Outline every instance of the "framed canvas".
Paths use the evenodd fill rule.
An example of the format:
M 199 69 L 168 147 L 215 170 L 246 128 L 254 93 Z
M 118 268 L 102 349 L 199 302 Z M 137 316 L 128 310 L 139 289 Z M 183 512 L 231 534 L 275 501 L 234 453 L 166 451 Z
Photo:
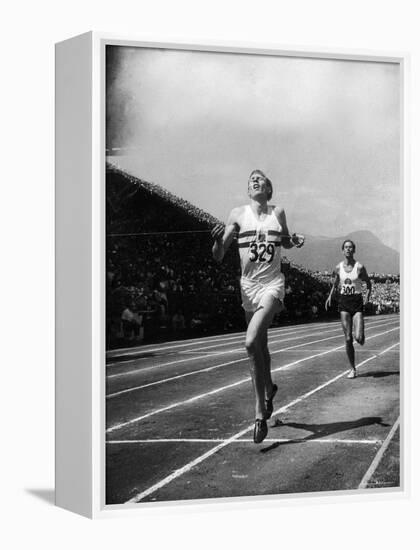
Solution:
M 314 51 L 270 45 L 144 42 L 92 32 L 56 44 L 56 504 L 89 517 L 104 517 L 175 504 L 242 505 L 250 501 L 286 501 L 292 498 L 398 498 L 407 491 L 406 426 L 407 390 L 404 319 L 408 312 L 404 231 L 407 213 L 407 55 L 364 52 Z

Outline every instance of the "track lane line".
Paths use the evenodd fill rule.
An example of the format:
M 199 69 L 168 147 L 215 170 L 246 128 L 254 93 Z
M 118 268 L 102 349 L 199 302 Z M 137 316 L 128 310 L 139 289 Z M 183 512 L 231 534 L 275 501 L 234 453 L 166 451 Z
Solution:
M 165 363 L 149 366 L 151 367 L 140 367 L 129 371 L 125 371 L 120 373 L 110 374 L 106 376 L 106 380 L 111 380 L 149 371 L 186 362 L 195 361 L 207 358 L 207 354 L 197 357 L 183 358 Z M 273 344 L 295 340 L 298 340 L 302 338 L 308 338 L 317 334 L 321 335 L 330 333 L 331 332 L 341 332 L 341 326 L 338 328 L 298 337 L 292 338 L 270 340 L 270 347 Z M 219 352 L 215 352 L 213 356 L 229 354 L 230 353 L 238 353 L 244 351 L 244 345 L 239 348 L 235 348 L 230 350 L 224 350 Z M 375 324 L 373 328 L 384 326 L 388 326 L 396 322 L 394 321 L 386 321 Z M 317 340 L 310 343 L 316 343 L 325 340 Z M 301 346 L 308 345 L 309 343 L 302 343 Z M 271 354 L 276 352 L 274 350 Z M 285 349 L 291 349 L 290 347 Z
M 380 448 L 374 458 L 370 466 L 365 474 L 362 479 L 358 487 L 360 489 L 366 489 L 368 484 L 370 480 L 373 476 L 382 459 L 382 458 L 390 443 L 400 423 L 400 417 L 398 417 Z
M 209 372 L 213 370 L 248 360 L 247 356 L 243 358 L 234 360 L 220 364 L 211 366 L 166 378 L 140 385 L 123 389 L 106 395 L 106 399 L 110 399 L 122 395 L 157 385 L 170 382 L 176 380 L 205 372 Z M 335 336 L 300 344 L 277 350 L 271 351 L 271 356 L 281 352 L 290 351 L 308 345 L 342 337 L 341 331 L 340 334 Z M 274 341 L 271 343 L 280 343 L 288 340 L 280 340 L 278 341 Z M 200 358 L 195 357 L 187 360 L 199 360 Z M 238 350 L 234 350 L 243 352 L 242 347 Z M 382 326 L 388 326 L 391 324 L 379 325 Z M 205 358 L 208 358 L 206 354 Z
M 336 443 L 351 444 L 374 445 L 379 445 L 383 443 L 383 441 L 378 439 L 349 439 L 331 438 L 315 439 L 293 438 L 267 438 L 263 441 L 267 443 L 275 442 L 286 443 Z M 208 438 L 176 438 L 172 439 L 147 439 L 125 440 L 112 440 L 107 442 L 107 444 L 112 445 L 140 444 L 167 443 L 218 443 L 227 441 L 226 439 L 220 438 L 216 438 L 212 439 Z M 247 443 L 251 442 L 254 444 L 253 438 L 239 438 L 231 443 Z
M 123 353 L 117 355 L 114 350 L 107 352 L 107 357 L 111 358 L 116 357 L 122 357 L 144 353 L 149 353 L 175 349 L 196 344 L 203 344 L 212 342 L 217 343 L 221 340 L 232 340 L 244 338 L 245 331 L 231 335 L 220 335 L 212 336 L 196 339 L 184 340 L 171 342 L 156 346 L 152 349 L 148 349 L 148 346 L 138 346 L 135 348 L 124 348 Z M 322 326 L 326 324 L 321 322 L 313 325 L 302 325 L 278 327 L 274 327 L 268 330 L 272 332 L 292 332 L 308 330 L 311 328 L 316 329 L 318 325 Z M 111 365 L 119 364 L 117 363 L 124 363 L 124 361 L 117 361 Z
M 245 333 L 245 331 L 239 331 L 234 333 L 222 334 L 198 338 L 193 338 L 181 340 L 175 340 L 168 342 L 163 342 L 160 344 L 149 344 L 133 347 L 129 347 L 112 350 L 108 350 L 105 355 L 109 358 L 138 353 L 142 351 L 148 352 L 159 351 L 167 349 L 171 349 L 174 347 L 204 343 L 211 341 L 216 342 L 221 339 L 228 338 L 233 339 L 242 337 Z M 306 330 L 310 327 L 316 328 L 328 324 L 340 324 L 339 320 L 328 323 L 325 321 L 320 321 L 313 323 L 307 323 L 283 326 L 275 327 L 271 327 L 268 331 L 281 331 Z M 367 317 L 366 321 L 372 319 L 372 322 L 378 318 L 374 317 Z M 391 320 L 391 316 L 380 316 L 384 319 Z
M 229 365 L 245 361 L 249 358 L 246 355 L 245 357 L 220 364 L 192 371 L 178 375 L 145 384 L 139 386 L 131 387 L 106 395 L 106 399 L 155 385 L 171 381 L 185 377 L 209 371 Z M 336 338 L 341 337 L 342 334 L 335 336 L 300 344 L 282 349 L 273 351 L 269 354 L 272 355 L 288 350 Z M 170 365 L 192 361 L 197 361 L 203 358 L 207 358 L 208 354 L 201 357 L 194 357 L 160 365 L 151 368 L 159 368 Z M 229 353 L 244 353 L 244 346 L 230 351 Z M 290 340 L 286 339 L 287 340 L 275 340 L 271 342 L 271 344 L 285 342 Z M 229 352 L 216 352 L 214 355 L 224 355 Z
M 232 436 L 198 457 L 172 473 L 150 487 L 129 499 L 126 503 L 138 503 L 146 497 L 167 485 L 175 479 L 186 473 L 202 462 L 233 442 L 244 436 L 248 432 L 254 428 L 254 422 L 251 425 Z M 348 373 L 348 368 L 346 370 L 326 383 L 323 384 L 304 394 L 299 398 L 292 401 L 288 404 L 278 409 L 274 414 L 278 414 L 285 411 L 308 397 L 321 390 L 332 383 L 343 377 Z M 371 357 L 356 365 L 356 368 L 360 368 L 364 364 L 378 357 L 378 354 Z
M 400 345 L 400 342 L 397 342 L 379 353 L 379 356 L 382 355 L 387 352 Z M 399 352 L 401 350 L 394 350 Z
M 185 358 L 179 359 L 165 363 L 149 366 L 151 367 L 142 367 L 120 373 L 110 374 L 106 377 L 108 380 L 136 374 L 140 372 L 146 372 L 152 370 L 185 362 L 201 360 L 208 357 L 207 353 L 199 357 Z M 214 356 L 227 354 L 228 353 L 237 353 L 245 351 L 243 345 L 239 348 L 235 348 L 212 353 Z M 286 338 L 282 340 L 272 340 L 270 344 L 300 339 L 301 338 L 309 337 L 314 334 L 309 334 L 305 336 L 299 336 L 292 338 Z M 317 334 L 324 334 L 330 332 L 335 332 L 340 330 L 340 328 L 336 328 L 328 331 L 322 331 Z M 214 346 L 209 346 L 200 349 L 209 349 Z M 223 345 L 230 345 L 228 344 L 220 344 Z M 243 339 L 245 336 L 244 332 Z
M 288 341 L 297 340 L 301 338 L 309 337 L 313 336 L 316 331 L 321 329 L 319 327 L 313 330 L 308 327 L 307 331 L 312 330 L 305 335 L 302 335 L 303 329 L 297 336 L 290 338 L 289 335 L 292 334 L 296 334 L 295 329 L 287 333 L 272 332 L 269 334 L 270 338 L 270 343 L 277 343 L 283 341 Z M 193 350 L 187 350 L 179 353 L 188 353 L 201 351 L 220 347 L 232 344 L 229 342 L 221 342 L 223 343 L 213 344 L 207 346 L 196 348 Z M 332 328 L 328 330 L 322 330 L 317 334 L 328 334 L 326 333 L 342 330 L 341 324 L 338 324 L 336 328 Z M 389 321 L 382 320 L 378 320 L 373 326 L 381 325 L 386 323 Z M 273 336 L 279 338 L 279 337 L 288 336 L 283 340 L 272 340 Z M 244 341 L 246 333 L 243 333 L 239 341 Z M 324 327 L 328 328 L 329 324 Z M 222 353 L 226 353 L 225 349 Z M 237 349 L 243 349 L 242 347 Z M 236 349 L 231 351 L 237 351 Z
M 189 352 L 196 352 L 229 345 L 234 344 L 238 344 L 244 341 L 246 333 L 244 332 L 234 338 L 236 342 L 226 341 L 227 340 L 233 340 L 233 338 L 228 338 L 221 343 L 217 343 L 201 347 L 188 350 L 175 351 L 174 354 L 177 354 Z M 166 366 L 181 361 L 176 361 L 150 367 L 142 367 L 129 371 L 107 375 L 107 378 L 112 378 L 121 376 L 153 368 L 160 366 Z M 268 334 L 272 337 L 278 337 L 287 336 L 290 334 L 296 334 L 296 331 L 292 330 L 285 332 L 274 329 Z M 122 366 L 144 359 L 149 359 L 148 357 L 140 358 L 142 357 L 126 361 L 119 361 L 105 366 L 110 367 L 108 366 L 115 367 L 117 364 Z M 307 333 L 308 337 L 314 332 L 320 329 L 319 327 L 305 328 L 306 329 L 299 331 L 301 334 L 308 330 L 312 331 Z M 228 353 L 224 349 L 223 351 L 214 353 L 214 355 Z M 177 347 L 184 347 L 192 345 L 190 344 L 184 344 L 181 346 L 174 346 Z M 172 350 L 173 348 L 162 348 L 163 350 L 168 349 Z M 236 351 L 244 348 L 242 347 L 232 351 Z M 202 340 L 201 343 L 206 343 L 206 340 Z M 305 337 L 301 335 L 295 338 Z M 153 351 L 158 351 L 156 350 L 150 350 L 149 353 Z M 330 330 L 339 330 L 338 328 Z M 146 349 L 144 353 L 148 353 Z M 220 338 L 219 340 L 216 342 L 220 342 Z
M 184 340 L 176 340 L 168 342 L 163 342 L 161 346 L 158 344 L 148 344 L 135 347 L 129 347 L 110 350 L 106 351 L 106 356 L 111 358 L 120 356 L 139 353 L 142 351 L 148 352 L 159 351 L 167 349 L 171 349 L 175 346 L 184 345 L 188 345 L 198 343 L 205 343 L 212 340 L 217 341 L 224 338 L 239 338 L 245 334 L 245 330 L 239 332 L 231 333 L 227 336 L 224 334 L 215 335 L 202 338 L 192 338 Z M 269 331 L 302 330 L 302 331 L 311 327 L 317 328 L 315 327 L 331 324 L 340 324 L 340 321 L 334 321 L 330 322 L 322 321 L 317 322 L 275 327 L 270 328 Z M 392 320 L 399 319 L 399 315 L 389 314 L 391 315 L 381 315 L 382 320 Z M 369 324 L 380 320 L 376 317 L 365 317 L 365 324 Z M 150 349 L 153 345 L 155 348 Z
M 320 351 L 326 351 L 330 348 L 317 348 L 319 349 L 295 350 L 283 350 L 284 352 L 289 351 L 291 352 L 289 353 L 294 353 L 303 352 L 301 353 Z M 381 350 L 375 349 L 362 349 L 358 348 L 356 353 L 358 354 L 363 353 L 377 353 Z M 392 350 L 396 353 L 399 353 L 399 350 Z
M 110 427 L 106 431 L 107 434 L 123 428 L 160 413 L 185 405 L 190 404 L 196 401 L 232 388 L 247 382 L 251 381 L 251 376 L 232 383 L 215 389 L 205 393 L 194 396 L 186 400 L 174 403 L 170 405 L 157 409 L 151 411 L 133 419 L 119 423 Z M 295 361 L 272 370 L 272 373 L 274 373 L 291 367 L 314 358 L 322 356 L 345 347 L 345 345 L 341 345 L 330 350 L 306 357 Z M 373 335 L 365 339 L 367 340 L 384 335 L 399 329 L 399 327 L 395 327 L 387 331 Z M 348 373 L 348 369 L 344 372 Z
M 238 342 L 245 338 L 246 331 L 231 337 L 222 335 L 218 336 L 216 341 L 212 339 L 216 337 L 208 337 L 200 340 L 194 339 L 185 343 L 162 347 L 156 347 L 153 349 L 147 349 L 146 347 L 136 348 L 137 349 L 130 354 L 133 355 L 144 353 L 151 353 L 157 351 L 173 350 L 173 349 L 181 347 L 194 346 L 194 344 L 208 343 L 213 341 L 217 343 L 221 340 L 238 340 Z M 306 331 L 318 330 L 322 327 L 334 326 L 341 327 L 340 322 L 328 323 L 327 322 L 312 324 L 298 325 L 291 327 L 278 327 L 269 329 L 269 336 L 275 335 L 278 336 L 298 332 L 302 333 Z M 121 366 L 149 358 L 139 357 L 131 360 L 110 362 L 106 364 L 106 368 L 118 366 L 117 365 Z M 365 323 L 367 328 L 370 326 L 374 326 L 380 323 L 390 322 L 399 319 L 399 317 L 394 318 L 376 319 L 376 318 L 368 323 Z M 229 345 L 227 344 L 217 344 L 213 347 L 217 347 L 220 345 Z M 212 347 L 208 345 L 205 349 Z M 177 353 L 181 352 L 173 352 Z

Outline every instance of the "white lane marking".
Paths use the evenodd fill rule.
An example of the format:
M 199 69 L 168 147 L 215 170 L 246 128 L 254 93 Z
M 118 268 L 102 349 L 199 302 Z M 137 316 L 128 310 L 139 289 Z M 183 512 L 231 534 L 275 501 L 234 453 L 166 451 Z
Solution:
M 179 350 L 173 353 L 175 354 L 188 353 L 193 353 L 214 348 L 225 346 L 237 343 L 244 342 L 246 333 L 244 331 L 239 337 L 235 337 L 235 343 L 227 340 L 233 340 L 233 338 L 225 338 L 223 342 L 217 344 L 209 345 L 191 350 Z M 181 360 L 148 367 L 142 367 L 129 371 L 107 375 L 108 378 L 112 378 L 126 375 L 127 374 L 134 374 L 140 371 L 144 371 L 163 366 L 167 366 L 176 363 L 183 362 Z M 269 332 L 269 337 L 278 336 L 286 336 L 289 334 L 295 334 L 296 330 L 290 330 L 287 332 L 279 331 L 277 328 Z M 118 364 L 118 365 L 123 366 L 140 360 L 143 358 L 138 358 L 130 360 L 124 361 L 119 361 L 112 363 L 108 363 L 107 367 L 113 367 Z M 309 330 L 312 331 L 307 333 L 307 337 L 310 337 L 319 327 L 305 328 L 305 330 L 298 331 L 300 335 L 293 339 L 299 339 L 299 337 L 306 337 L 302 333 Z M 224 350 L 220 352 L 214 352 L 214 355 L 235 352 L 239 350 L 243 350 L 243 346 L 232 350 Z M 190 344 L 184 344 L 181 346 L 173 346 L 176 347 L 184 347 L 192 345 Z M 168 349 L 172 350 L 174 348 L 161 348 L 164 349 Z M 330 332 L 334 330 L 339 330 L 339 328 L 328 331 Z M 201 343 L 207 342 L 206 340 L 202 340 Z M 153 352 L 157 350 L 149 350 Z M 142 359 L 150 359 L 146 357 Z
M 130 354 L 138 353 L 142 351 L 150 352 L 170 349 L 174 346 L 208 342 L 212 340 L 216 341 L 227 337 L 226 333 L 202 338 L 192 338 L 184 340 L 177 340 L 163 343 L 156 348 L 156 344 L 148 344 L 135 347 L 129 347 L 110 350 L 106 352 L 106 357 L 121 356 L 126 352 Z M 340 324 L 340 321 L 333 321 L 328 324 L 325 320 L 313 323 L 307 323 L 270 328 L 269 331 L 288 330 L 304 330 L 310 327 L 324 326 L 329 324 Z M 365 317 L 365 324 L 368 325 L 379 321 L 399 319 L 399 315 L 382 315 L 380 319 L 376 317 Z M 231 333 L 230 332 L 228 337 L 234 338 L 238 338 L 245 334 L 244 330 L 239 332 Z M 151 346 L 155 346 L 155 348 L 150 350 Z
M 197 361 L 206 358 L 207 354 L 196 357 L 186 358 L 146 367 L 141 367 L 128 371 L 107 375 L 107 380 L 124 377 L 125 376 L 134 375 L 140 372 L 142 373 L 181 363 L 192 361 Z M 339 337 L 341 334 L 341 327 L 339 328 L 320 332 L 317 334 L 326 334 L 330 332 L 340 332 L 340 335 L 328 338 L 300 344 L 301 345 L 286 348 L 282 351 L 293 349 L 296 347 L 302 347 L 312 343 L 316 343 Z M 278 343 L 306 338 L 315 335 L 316 334 L 311 334 L 294 338 L 288 338 L 281 340 L 271 340 L 270 345 Z M 219 355 L 224 355 L 228 353 L 235 353 L 244 352 L 244 346 L 240 348 L 235 348 L 231 350 L 224 350 L 213 354 L 214 356 Z M 388 326 L 396 322 L 394 321 L 383 322 L 375 324 L 374 329 L 383 326 Z M 278 353 L 275 351 L 270 354 Z
M 313 336 L 313 333 L 320 329 L 318 327 L 309 327 L 304 329 L 310 332 L 305 335 L 301 335 L 305 330 L 297 331 L 294 329 L 287 332 L 271 331 L 269 334 L 270 342 L 274 334 L 276 337 L 282 336 L 289 336 L 289 334 L 294 334 L 299 333 L 299 335 L 293 338 L 287 338 L 281 341 L 296 340 L 302 338 Z M 202 347 L 196 348 L 193 350 L 183 351 L 178 353 L 196 352 L 219 347 L 225 346 L 231 344 L 231 342 L 221 342 L 223 343 L 214 344 Z M 322 330 L 318 334 L 323 334 L 337 331 L 341 330 L 341 325 L 339 325 L 335 328 L 331 328 L 330 330 Z M 240 341 L 244 341 L 246 335 L 245 331 L 241 336 Z M 381 324 L 389 322 L 387 321 L 381 320 Z M 329 325 L 325 325 L 325 329 L 329 327 Z M 380 323 L 378 321 L 376 324 Z
M 182 467 L 176 470 L 171 474 L 164 478 L 147 489 L 129 499 L 126 503 L 137 503 L 168 484 L 185 473 L 189 471 L 202 462 L 233 442 L 239 439 L 254 428 L 254 423 L 236 434 L 220 443 L 208 451 Z M 283 412 L 294 405 L 318 391 L 319 391 L 329 384 L 324 384 L 305 394 L 301 398 L 293 400 L 287 405 L 277 410 L 276 413 Z M 332 381 L 336 381 L 337 379 L 341 378 L 347 374 L 348 370 L 346 370 L 337 377 L 333 377 Z M 356 365 L 356 369 L 361 367 L 362 363 Z M 363 362 L 364 363 L 376 357 L 375 356 Z
M 238 339 L 238 340 L 245 337 L 245 331 L 228 336 L 220 335 L 198 339 L 185 340 L 181 343 L 177 341 L 166 343 L 154 348 L 150 348 L 145 346 L 141 346 L 134 348 L 124 348 L 122 353 L 118 353 L 120 350 L 113 350 L 107 353 L 107 357 L 122 357 L 144 353 L 150 353 L 171 350 L 196 344 L 215 342 L 222 340 L 228 341 Z M 315 325 L 302 325 L 281 327 L 274 327 L 269 329 L 269 333 L 286 333 L 320 328 L 316 326 L 317 325 L 323 325 L 326 323 L 318 323 Z M 108 366 L 114 365 L 118 363 L 125 363 L 121 361 L 118 361 L 113 363 L 108 363 Z
M 109 399 L 135 391 L 138 391 L 145 388 L 165 383 L 186 377 L 205 372 L 209 372 L 216 369 L 233 364 L 235 364 L 245 360 L 248 358 L 244 358 L 239 360 L 235 360 L 197 370 L 163 379 L 148 383 L 138 386 L 128 388 L 106 395 L 106 399 Z
M 176 348 L 183 347 L 196 344 L 207 343 L 212 341 L 216 342 L 223 338 L 230 339 L 240 338 L 244 333 L 239 331 L 238 333 L 230 334 L 230 336 L 222 335 L 211 336 L 202 338 L 195 338 L 187 340 L 181 340 L 169 342 L 165 342 L 153 348 L 153 344 L 121 349 L 107 351 L 107 358 L 122 357 L 138 354 L 141 354 L 142 352 L 149 353 L 175 349 Z
M 186 400 L 174 403 L 170 405 L 157 409 L 151 411 L 133 419 L 120 423 L 110 427 L 106 430 L 106 433 L 112 433 L 112 432 L 130 425 L 160 413 L 165 412 L 174 408 L 195 402 L 196 401 L 232 388 L 247 382 L 251 381 L 251 377 L 248 377 L 235 382 L 210 391 L 203 394 L 200 394 Z M 272 370 L 273 373 L 286 369 L 319 356 L 325 355 L 334 351 L 344 348 L 344 344 L 330 350 L 303 358 Z M 365 340 L 374 338 L 399 329 L 396 327 L 389 330 L 372 336 Z M 209 367 L 213 369 L 217 367 Z M 344 372 L 347 373 L 348 369 Z
M 126 376 L 136 374 L 140 372 L 145 372 L 185 362 L 194 361 L 207 357 L 207 351 L 205 354 L 198 357 L 194 357 L 186 359 L 184 358 L 173 361 L 168 362 L 150 366 L 151 367 L 142 367 L 138 368 L 128 371 L 107 375 L 107 379 L 112 379 Z M 223 355 L 229 353 L 235 353 L 244 352 L 244 346 L 239 347 L 241 348 L 236 348 L 228 350 L 225 350 L 213 353 L 214 356 L 219 355 Z M 309 337 L 314 334 L 310 334 L 306 336 L 300 336 L 292 338 L 286 338 L 282 340 L 272 340 L 270 344 L 300 339 L 301 338 Z M 322 331 L 317 334 L 324 334 L 330 332 L 335 332 L 340 330 L 339 328 L 328 331 Z M 200 348 L 205 349 L 212 346 L 208 346 L 207 348 Z
M 284 352 L 297 353 L 303 353 L 319 351 L 325 351 L 329 349 L 330 348 L 319 348 L 315 349 L 287 350 L 283 350 Z M 356 351 L 357 354 L 364 353 L 377 353 L 381 350 L 375 349 L 370 349 L 358 348 Z M 399 353 L 399 350 L 392 350 L 396 353 Z M 188 352 L 183 352 L 186 353 Z
M 191 361 L 196 361 L 208 357 L 207 352 L 206 354 L 202 354 L 197 357 L 184 358 L 169 362 L 150 366 L 137 368 L 132 370 L 119 373 L 112 374 L 106 376 L 107 380 L 128 376 L 150 371 L 150 370 L 154 370 L 168 366 Z M 219 352 L 214 352 L 213 355 L 215 356 L 219 355 L 223 355 L 227 353 L 236 353 L 243 352 L 245 348 L 237 348 L 232 350 Z
M 108 358 L 117 357 L 144 352 L 153 352 L 196 344 L 207 343 L 212 341 L 216 342 L 222 339 L 231 339 L 240 338 L 245 335 L 245 331 L 231 333 L 228 335 L 222 334 L 201 338 L 193 338 L 185 340 L 178 340 L 170 342 L 165 342 L 160 345 L 156 346 L 156 344 L 142 345 L 134 348 L 132 347 L 110 350 L 106 354 Z M 331 323 L 321 322 L 300 324 L 277 327 L 273 327 L 269 329 L 269 333 L 282 331 L 302 331 L 330 324 Z M 333 321 L 331 324 L 339 324 L 341 321 Z M 388 320 L 394 320 L 390 318 L 385 318 Z M 380 319 L 383 321 L 386 319 Z
M 122 395 L 153 386 L 158 385 L 205 372 L 209 372 L 222 367 L 246 361 L 249 358 L 245 357 L 243 358 L 200 369 L 158 380 L 137 386 L 126 388 L 106 395 L 106 399 L 110 399 Z M 341 332 L 339 335 L 300 344 L 277 350 L 271 351 L 271 356 L 285 351 L 289 351 L 300 347 L 333 339 L 341 338 Z M 274 341 L 271 343 L 280 343 L 288 340 L 279 340 L 278 341 Z M 243 352 L 243 348 L 236 350 Z M 197 360 L 201 358 L 201 357 L 196 358 L 191 358 Z M 385 326 L 389 326 L 390 323 L 386 323 Z
M 158 414 L 183 405 L 192 403 L 197 400 L 213 395 L 242 384 L 251 381 L 251 377 L 247 377 L 233 383 L 221 387 L 206 393 L 197 395 L 184 401 L 174 403 L 165 407 L 158 409 L 156 409 L 134 419 L 117 424 L 107 429 L 105 433 L 109 433 L 140 421 L 153 415 Z M 343 346 L 338 347 L 340 348 L 334 348 L 329 351 L 303 358 L 273 370 L 272 372 L 277 372 L 277 371 L 311 359 L 331 352 L 333 350 L 342 348 Z M 222 365 L 218 365 L 219 368 Z
M 177 352 L 177 355 L 187 354 L 188 355 L 193 355 L 198 353 L 203 355 L 206 356 L 220 355 L 221 353 L 216 351 L 214 352 L 210 351 L 206 352 L 202 352 L 190 350 L 185 350 L 183 351 Z M 224 349 L 223 354 L 236 353 L 238 352 L 238 349 L 234 349 L 232 350 L 225 350 Z M 243 351 L 243 348 L 240 349 Z
M 394 344 L 387 348 L 378 354 L 381 355 L 391 350 L 397 346 L 398 346 L 401 344 L 398 342 Z M 394 350 L 397 351 L 399 352 L 399 350 Z
M 312 439 L 290 438 L 292 439 L 280 438 L 267 438 L 263 441 L 266 443 L 322 443 L 332 443 L 377 445 L 382 443 L 382 440 L 374 439 L 344 439 L 334 438 Z M 125 440 L 110 440 L 105 443 L 112 445 L 139 444 L 168 443 L 214 443 L 225 442 L 227 439 L 219 438 L 210 439 L 208 438 L 176 438 L 172 439 L 147 439 Z M 246 443 L 251 442 L 254 444 L 253 438 L 240 438 L 231 443 Z
M 349 370 L 347 369 L 343 372 L 331 379 L 321 385 L 297 398 L 293 401 L 287 405 L 278 409 L 273 412 L 273 416 L 274 416 L 283 412 L 293 405 L 297 404 L 308 397 L 333 383 L 348 374 Z M 356 368 L 360 368 L 363 365 L 378 357 L 378 355 L 374 355 L 361 362 L 356 365 Z
M 381 460 L 393 437 L 396 431 L 399 426 L 400 420 L 399 416 L 387 436 L 382 445 L 375 456 L 370 466 L 361 481 L 358 487 L 359 489 L 363 489 L 367 488 L 368 483 L 374 474 Z
M 230 341 L 229 343 L 221 342 L 223 343 L 196 348 L 193 350 L 185 350 L 177 353 L 192 353 L 209 349 L 230 345 Z M 314 335 L 315 330 L 319 330 L 319 328 L 314 329 L 314 327 L 306 329 L 312 331 L 306 335 L 302 335 L 303 329 L 299 335 L 293 338 L 287 338 L 279 341 L 285 341 L 297 340 L 301 338 L 310 337 Z M 277 340 L 271 340 L 274 333 L 277 336 L 282 336 L 292 334 L 296 334 L 296 330 L 292 330 L 286 334 L 287 333 L 276 333 L 272 332 L 269 334 L 270 338 L 270 343 L 280 342 Z M 336 328 L 332 328 L 329 330 L 323 330 L 318 334 L 324 334 L 343 330 L 340 323 Z M 379 326 L 384 324 L 388 324 L 392 321 L 378 320 L 371 326 Z M 243 333 L 241 339 L 245 339 L 245 333 Z M 328 328 L 328 323 L 324 328 Z M 229 353 L 229 351 L 224 351 L 224 353 Z
M 153 385 L 198 373 L 217 368 L 230 364 L 240 362 L 246 360 L 247 357 L 226 363 L 225 363 L 199 370 L 192 371 L 176 376 L 168 378 L 164 380 L 153 382 L 149 384 L 125 389 L 107 396 L 108 397 L 118 395 L 122 393 L 125 393 Z M 186 359 L 185 358 L 178 360 L 149 367 L 137 369 L 132 371 L 107 376 L 107 379 L 111 379 L 124 376 L 128 374 L 132 374 L 140 372 L 146 372 L 146 371 L 191 361 L 196 361 L 208 357 L 207 354 L 197 357 L 193 357 Z M 341 337 L 341 334 L 336 336 L 300 344 L 279 350 L 272 351 L 271 355 L 287 350 L 323 341 Z M 230 353 L 244 353 L 244 347 L 231 350 L 219 352 L 214 352 L 212 356 L 223 355 Z M 270 341 L 270 344 L 279 343 L 299 339 L 299 337 L 295 338 Z
M 222 335 L 216 336 L 211 336 L 201 339 L 183 340 L 181 344 L 176 341 L 167 343 L 168 345 L 156 347 L 151 349 L 147 346 L 142 346 L 134 348 L 123 348 L 128 351 L 125 354 L 115 355 L 118 350 L 114 350 L 106 353 L 110 354 L 114 353 L 114 355 L 106 355 L 110 357 L 125 357 L 131 355 L 137 355 L 143 353 L 152 353 L 156 351 L 160 351 L 171 350 L 189 346 L 196 344 L 202 344 L 212 342 L 218 342 L 221 340 L 240 340 L 245 338 L 245 331 L 231 336 Z M 336 326 L 341 327 L 340 322 L 326 323 L 318 323 L 301 325 L 297 325 L 290 327 L 278 327 L 269 329 L 269 336 L 298 332 L 302 333 L 306 330 L 317 330 L 321 327 Z M 136 359 L 132 359 L 125 361 L 115 361 L 111 363 L 107 363 L 106 367 L 113 367 L 117 365 L 124 365 L 137 362 L 143 358 L 137 357 Z M 399 317 L 391 318 L 388 317 L 384 319 L 375 319 L 366 324 L 367 327 L 376 325 L 380 323 L 396 321 Z

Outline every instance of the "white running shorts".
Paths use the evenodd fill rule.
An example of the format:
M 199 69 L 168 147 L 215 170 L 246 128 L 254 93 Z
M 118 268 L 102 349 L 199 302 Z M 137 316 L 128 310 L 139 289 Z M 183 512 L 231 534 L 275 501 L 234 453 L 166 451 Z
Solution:
M 262 283 L 263 282 L 256 281 L 242 277 L 240 285 L 241 286 L 242 306 L 245 311 L 255 312 L 259 305 L 263 297 L 267 294 L 271 295 L 283 302 L 285 294 L 285 280 L 284 276 L 281 272 L 280 275 L 271 281 Z

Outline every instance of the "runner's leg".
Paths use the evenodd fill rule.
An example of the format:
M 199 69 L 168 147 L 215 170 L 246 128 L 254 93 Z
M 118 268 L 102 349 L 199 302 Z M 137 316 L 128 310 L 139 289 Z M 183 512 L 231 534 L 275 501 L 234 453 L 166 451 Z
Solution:
M 255 417 L 263 420 L 265 412 L 265 401 L 267 394 L 270 396 L 273 388 L 270 369 L 270 358 L 267 345 L 267 331 L 275 314 L 279 307 L 279 300 L 271 295 L 267 294 L 261 301 L 255 313 L 246 312 L 246 318 L 248 325 L 245 344 L 250 362 L 250 369 L 253 382 L 256 401 L 255 410 Z
M 352 326 L 352 318 L 351 314 L 347 312 L 341 311 L 340 314 L 342 326 L 345 338 L 346 350 L 347 356 L 349 360 L 351 368 L 354 370 L 355 368 L 355 355 L 353 343 Z
M 364 345 L 365 340 L 364 327 L 364 319 L 363 314 L 362 312 L 358 312 L 354 314 L 355 334 L 355 338 L 357 342 L 361 345 Z
M 265 331 L 262 338 L 262 347 L 264 370 L 265 392 L 265 400 L 269 399 L 272 395 L 273 391 L 273 383 L 271 373 L 271 358 L 268 347 L 268 335 Z
M 249 329 L 254 314 L 253 312 L 245 311 L 246 321 L 248 326 L 245 345 L 250 363 L 250 370 L 256 402 L 255 411 L 255 417 L 261 419 L 264 417 L 264 408 L 265 410 L 264 397 L 265 393 L 264 389 L 265 385 L 264 378 L 264 357 L 261 352 L 260 348 L 252 338 L 253 333 L 251 333 Z

